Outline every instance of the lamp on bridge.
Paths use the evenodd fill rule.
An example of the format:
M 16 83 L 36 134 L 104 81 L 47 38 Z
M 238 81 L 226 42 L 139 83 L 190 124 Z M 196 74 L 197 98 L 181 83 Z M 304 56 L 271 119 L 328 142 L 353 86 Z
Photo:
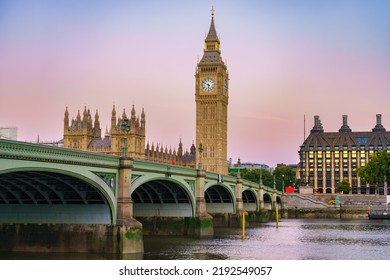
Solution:
M 274 174 L 273 179 L 273 188 L 276 189 L 276 178 Z
M 240 175 L 241 163 L 240 159 L 239 157 L 237 162 L 238 174 L 238 178 L 239 178 L 242 176 Z
M 202 143 L 200 143 L 198 149 L 199 154 L 199 158 L 198 169 L 202 169 L 202 162 L 201 158 L 202 160 L 203 147 Z
M 130 131 L 130 123 L 128 118 L 124 118 L 121 123 L 121 127 L 120 125 L 121 130 L 125 132 L 126 136 Z M 125 137 L 123 138 L 122 149 L 122 155 L 123 157 L 127 157 L 128 152 L 127 151 L 127 137 Z

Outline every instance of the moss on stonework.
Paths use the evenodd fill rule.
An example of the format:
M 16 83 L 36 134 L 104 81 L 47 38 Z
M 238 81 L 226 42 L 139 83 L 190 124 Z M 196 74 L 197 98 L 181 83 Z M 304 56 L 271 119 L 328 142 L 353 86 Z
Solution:
M 172 228 L 177 229 L 175 230 L 179 230 L 183 228 L 184 228 L 184 220 L 179 220 L 181 221 L 176 221 L 172 224 Z
M 213 227 L 213 223 L 212 219 L 206 219 L 202 220 L 194 218 L 191 218 L 189 222 L 189 224 L 191 227 L 198 228 L 206 228 Z
M 130 229 L 126 231 L 125 236 L 128 239 L 134 239 L 139 240 L 137 239 L 142 239 L 142 228 L 140 227 L 133 227 L 135 228 L 130 228 Z

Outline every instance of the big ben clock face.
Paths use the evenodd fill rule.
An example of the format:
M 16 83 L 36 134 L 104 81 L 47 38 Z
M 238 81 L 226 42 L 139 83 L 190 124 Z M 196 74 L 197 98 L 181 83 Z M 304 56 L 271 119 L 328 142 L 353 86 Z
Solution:
M 202 82 L 202 90 L 205 92 L 212 92 L 214 90 L 215 86 L 215 81 L 211 78 L 208 77 L 208 78 L 203 79 Z

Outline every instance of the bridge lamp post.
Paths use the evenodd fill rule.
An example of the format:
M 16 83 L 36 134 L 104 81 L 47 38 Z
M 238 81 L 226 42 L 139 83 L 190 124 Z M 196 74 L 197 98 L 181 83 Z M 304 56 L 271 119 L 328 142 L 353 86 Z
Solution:
M 241 162 L 239 157 L 237 162 L 238 174 L 238 178 L 241 178 L 240 170 L 241 168 Z
M 124 118 L 121 123 L 121 130 L 125 132 L 126 136 L 130 131 L 130 123 L 128 118 Z M 127 144 L 127 137 L 125 137 L 123 138 L 122 149 L 122 155 L 123 157 L 127 157 L 128 153 Z
M 198 149 L 199 154 L 199 158 L 198 169 L 202 169 L 202 159 L 203 147 L 202 143 L 200 143 Z

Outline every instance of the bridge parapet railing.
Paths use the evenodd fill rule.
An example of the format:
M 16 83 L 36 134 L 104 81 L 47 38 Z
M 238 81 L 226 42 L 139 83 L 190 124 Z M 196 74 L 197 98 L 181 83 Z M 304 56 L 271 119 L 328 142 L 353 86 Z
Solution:
M 206 179 L 210 179 L 221 183 L 227 183 L 225 184 L 235 185 L 237 181 L 237 177 L 228 175 L 222 175 L 217 173 L 211 172 L 206 172 Z M 258 190 L 261 186 L 259 184 L 248 180 L 242 180 L 244 188 L 245 187 L 247 187 Z M 276 190 L 270 187 L 266 186 L 263 185 L 264 190 L 269 193 L 275 193 L 279 195 L 282 195 L 282 191 Z
M 79 165 L 98 166 L 118 169 L 119 165 L 119 157 L 108 155 L 90 152 L 50 146 L 25 142 L 1 139 L 0 140 L 0 158 L 4 158 L 26 160 L 33 160 Z
M 190 177 L 194 177 L 194 179 L 197 175 L 197 170 L 192 168 L 163 163 L 146 160 L 138 159 L 133 159 L 133 170 L 136 171 L 151 172 L 156 173 L 160 173 L 164 174 L 168 176 L 177 175 Z

